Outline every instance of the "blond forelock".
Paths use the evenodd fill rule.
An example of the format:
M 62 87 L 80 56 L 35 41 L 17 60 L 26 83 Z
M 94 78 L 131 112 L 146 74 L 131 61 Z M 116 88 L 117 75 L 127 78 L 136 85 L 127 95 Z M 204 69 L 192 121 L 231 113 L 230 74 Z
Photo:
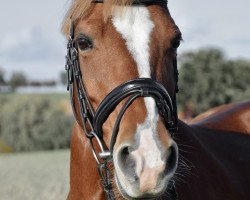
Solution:
M 65 35 L 68 35 L 70 27 L 71 19 L 71 18 L 75 21 L 77 21 L 85 16 L 94 4 L 93 5 L 93 0 L 72 0 L 71 3 L 71 5 L 65 17 L 63 25 L 62 30 Z M 104 4 L 103 11 L 103 16 L 105 21 L 112 15 L 114 6 L 116 6 L 125 7 L 131 4 L 133 0 L 104 0 L 103 6 Z

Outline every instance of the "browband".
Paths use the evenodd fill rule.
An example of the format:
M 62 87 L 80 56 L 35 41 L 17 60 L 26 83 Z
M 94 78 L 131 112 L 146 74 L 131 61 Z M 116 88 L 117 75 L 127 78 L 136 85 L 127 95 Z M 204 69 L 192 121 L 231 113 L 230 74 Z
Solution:
M 168 3 L 168 0 L 133 0 L 131 3 L 131 5 L 161 5 L 162 7 L 166 7 Z M 104 3 L 105 0 L 94 0 L 93 3 Z

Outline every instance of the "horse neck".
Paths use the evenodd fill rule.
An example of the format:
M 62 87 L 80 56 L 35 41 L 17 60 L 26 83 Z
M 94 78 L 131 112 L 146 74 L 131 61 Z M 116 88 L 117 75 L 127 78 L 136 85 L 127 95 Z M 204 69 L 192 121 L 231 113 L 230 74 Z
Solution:
M 214 167 L 217 169 L 218 166 L 220 166 L 220 160 L 218 160 L 216 153 L 211 148 L 211 137 L 209 136 L 216 136 L 217 132 L 215 129 L 207 134 L 202 127 L 190 126 L 182 122 L 179 122 L 179 129 L 175 139 L 179 147 L 180 157 L 180 163 L 182 160 L 182 158 L 189 162 L 185 164 L 190 165 L 191 169 L 193 167 L 202 169 L 201 171 L 205 173 L 205 171 L 210 172 L 211 168 Z M 210 166 L 208 167 L 203 167 L 207 164 L 206 163 Z
M 235 166 L 235 162 L 223 156 L 225 151 L 231 149 L 226 146 L 228 141 L 228 133 L 223 133 L 217 130 L 209 130 L 202 127 L 194 126 L 190 126 L 181 122 L 179 124 L 179 130 L 174 139 L 178 143 L 180 155 L 179 158 L 180 159 L 177 171 L 177 178 L 179 176 L 181 180 L 177 182 L 177 191 L 180 197 L 187 200 L 196 199 L 210 200 L 211 199 L 226 199 L 223 197 L 227 196 L 227 199 L 240 199 L 236 192 L 221 193 L 221 196 L 216 192 L 221 191 L 235 191 L 236 188 L 240 190 L 233 181 L 231 174 L 234 169 L 239 169 Z M 209 191 L 214 191 L 218 195 L 216 198 L 212 196 L 213 194 Z M 234 171 L 236 175 L 239 171 Z M 227 165 L 230 165 L 230 170 Z

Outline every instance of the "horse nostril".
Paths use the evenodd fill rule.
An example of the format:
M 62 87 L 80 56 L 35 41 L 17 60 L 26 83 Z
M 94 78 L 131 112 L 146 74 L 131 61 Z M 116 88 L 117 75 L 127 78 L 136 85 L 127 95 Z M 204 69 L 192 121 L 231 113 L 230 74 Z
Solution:
M 117 156 L 119 168 L 120 168 L 122 172 L 131 178 L 135 180 L 137 179 L 137 176 L 135 176 L 135 161 L 133 157 L 132 157 L 130 153 L 131 151 L 131 147 L 127 146 L 126 146 L 121 149 L 120 149 L 118 154 Z
M 178 148 L 175 142 L 174 141 L 169 149 L 169 154 L 167 160 L 166 166 L 167 166 L 165 170 L 165 175 L 169 175 L 174 173 L 177 167 L 178 159 Z
M 131 151 L 129 147 L 127 146 L 123 148 L 120 151 L 119 157 L 119 161 L 122 166 L 131 167 L 133 167 L 135 163 L 132 158 L 130 154 Z
M 123 147 L 125 148 L 120 149 L 120 151 L 118 155 L 118 160 L 121 167 L 122 164 L 122 166 L 126 165 L 127 161 L 128 163 L 129 156 L 129 152 L 128 147 Z

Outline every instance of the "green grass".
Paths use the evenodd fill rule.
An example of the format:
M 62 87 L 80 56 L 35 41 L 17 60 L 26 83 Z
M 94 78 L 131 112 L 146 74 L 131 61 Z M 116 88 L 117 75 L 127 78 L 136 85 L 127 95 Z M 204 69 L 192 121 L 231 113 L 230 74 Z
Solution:
M 29 97 L 31 98 L 35 96 L 37 97 L 41 96 L 42 97 L 48 97 L 54 100 L 70 99 L 69 98 L 69 94 L 67 93 L 51 93 L 45 94 L 47 93 L 43 94 L 29 94 L 13 93 L 0 93 L 0 101 L 1 99 L 5 99 L 9 100 L 14 98 L 25 97 Z
M 0 199 L 3 200 L 65 200 L 69 189 L 69 159 L 70 155 L 68 150 L 64 150 L 60 151 L 49 151 L 29 153 L 4 154 L 0 154 Z

